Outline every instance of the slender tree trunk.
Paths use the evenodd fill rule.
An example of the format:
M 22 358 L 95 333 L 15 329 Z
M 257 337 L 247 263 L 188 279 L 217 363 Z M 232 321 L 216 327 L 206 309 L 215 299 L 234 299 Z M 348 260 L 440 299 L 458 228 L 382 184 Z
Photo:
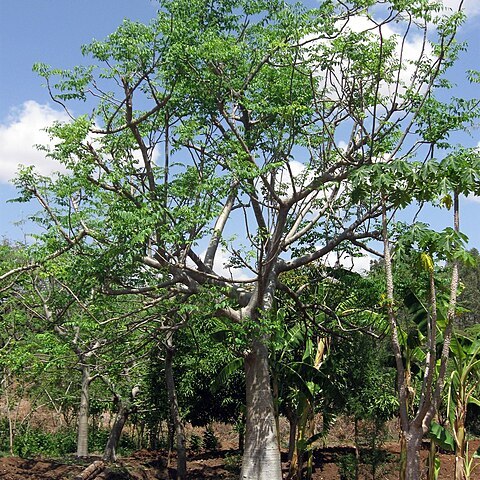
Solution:
M 12 418 L 12 414 L 10 402 L 9 387 L 10 385 L 8 381 L 9 377 L 9 373 L 4 373 L 4 376 L 2 380 L 6 404 L 6 408 L 8 420 L 9 434 L 9 452 L 12 457 L 14 454 L 14 421 Z
M 430 267 L 430 316 L 428 320 L 427 351 L 423 383 L 417 409 L 412 420 L 409 419 L 410 395 L 406 378 L 407 371 L 403 363 L 402 352 L 400 344 L 394 302 L 394 291 L 391 254 L 388 234 L 385 198 L 383 199 L 382 224 L 384 248 L 384 260 L 387 294 L 387 309 L 391 331 L 393 352 L 395 356 L 398 384 L 398 389 L 402 438 L 400 480 L 419 480 L 421 475 L 419 450 L 424 432 L 428 431 L 432 419 L 437 412 L 443 390 L 457 300 L 458 278 L 458 260 L 453 260 L 450 288 L 450 296 L 447 314 L 447 324 L 444 334 L 440 357 L 435 356 L 436 351 L 437 313 L 435 284 L 433 276 L 433 266 Z M 459 233 L 459 207 L 458 192 L 454 192 L 454 231 Z M 437 372 L 436 364 L 439 360 L 440 365 Z
M 130 412 L 130 409 L 121 402 L 113 424 L 111 429 L 104 453 L 103 457 L 103 461 L 110 463 L 115 462 L 116 458 L 116 453 L 118 449 L 118 446 L 123 429 L 127 419 Z
M 242 455 L 244 451 L 245 438 L 245 434 L 244 430 L 239 430 L 238 435 L 238 445 L 239 451 Z
M 280 454 L 278 447 L 276 428 L 268 365 L 268 354 L 265 346 L 260 340 L 253 340 L 251 350 L 245 359 L 246 383 L 246 407 L 247 414 L 245 447 L 240 478 L 244 480 L 282 480 Z
M 171 418 L 171 413 L 170 416 L 166 423 L 167 429 L 167 442 L 168 446 L 167 463 L 167 467 L 170 468 L 171 464 L 172 453 L 175 447 L 175 431 L 172 419 Z
M 356 416 L 354 419 L 354 435 L 355 447 L 354 445 L 355 451 L 355 479 L 358 480 L 359 476 L 360 455 L 359 442 L 359 420 Z M 373 450 L 372 448 L 372 452 L 373 454 Z
M 303 463 L 303 451 L 299 450 L 299 446 L 303 443 L 305 431 L 305 423 L 306 419 L 305 415 L 306 411 L 306 401 L 303 395 L 301 395 L 295 416 L 296 423 L 294 427 L 290 432 L 290 439 L 293 443 L 291 447 L 292 449 L 289 470 L 287 478 L 290 480 L 300 480 L 302 475 Z M 293 439 L 291 435 L 295 435 Z
M 103 458 L 103 462 L 114 462 L 116 459 L 116 454 L 123 429 L 126 422 L 130 414 L 135 408 L 134 404 L 135 398 L 139 391 L 139 387 L 134 387 L 131 392 L 129 399 L 125 400 L 117 396 L 119 403 L 119 408 L 112 426 L 104 453 Z
M 287 477 L 288 480 L 298 480 L 301 476 L 301 471 L 299 463 L 301 463 L 299 457 L 301 454 L 298 449 L 297 435 L 294 440 L 294 448 L 292 453 L 292 457 L 290 461 L 289 470 Z
M 245 415 L 242 413 L 239 418 L 237 422 L 238 430 L 238 446 L 239 452 L 243 455 L 245 444 Z
M 185 480 L 187 471 L 186 464 L 186 441 L 183 424 L 180 413 L 176 391 L 173 370 L 173 358 L 174 354 L 173 341 L 173 333 L 168 333 L 167 338 L 165 366 L 166 381 L 170 406 L 170 411 L 175 432 L 177 457 L 177 480 Z
M 153 450 L 157 450 L 158 448 L 159 441 L 160 427 L 160 421 L 156 421 L 149 427 L 148 432 L 148 439 L 149 437 L 148 444 L 150 449 Z
M 90 368 L 86 365 L 82 365 L 82 371 L 81 388 L 80 403 L 78 415 L 77 453 L 77 457 L 88 457 L 88 431 L 89 409 L 89 388 L 91 379 L 90 378 Z
M 288 455 L 288 459 L 291 463 L 296 447 L 296 438 L 298 421 L 298 417 L 296 412 L 288 412 L 289 430 L 289 436 Z

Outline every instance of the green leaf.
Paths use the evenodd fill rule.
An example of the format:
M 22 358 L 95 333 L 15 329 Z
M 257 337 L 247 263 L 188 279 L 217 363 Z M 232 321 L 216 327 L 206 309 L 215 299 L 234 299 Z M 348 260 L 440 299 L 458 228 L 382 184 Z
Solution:
M 433 440 L 442 449 L 450 451 L 454 451 L 455 447 L 455 441 L 453 436 L 446 428 L 435 422 L 432 422 L 429 433 L 428 434 L 429 438 Z
M 215 378 L 213 383 L 211 387 L 212 392 L 218 391 L 226 382 L 231 375 L 235 372 L 241 369 L 243 365 L 243 359 L 241 358 L 234 359 L 223 368 Z

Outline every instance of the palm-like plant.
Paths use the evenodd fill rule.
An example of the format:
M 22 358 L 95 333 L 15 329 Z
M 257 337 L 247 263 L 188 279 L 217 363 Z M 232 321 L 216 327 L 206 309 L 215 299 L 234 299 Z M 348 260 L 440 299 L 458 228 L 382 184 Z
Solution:
M 473 403 L 480 406 L 480 401 L 478 397 L 480 381 L 480 338 L 471 339 L 457 335 L 452 338 L 450 347 L 454 369 L 451 373 L 448 392 L 448 405 L 447 410 L 455 441 L 455 480 L 468 480 L 471 474 L 472 466 L 471 459 L 468 458 L 468 441 L 466 435 L 465 423 L 468 405 Z

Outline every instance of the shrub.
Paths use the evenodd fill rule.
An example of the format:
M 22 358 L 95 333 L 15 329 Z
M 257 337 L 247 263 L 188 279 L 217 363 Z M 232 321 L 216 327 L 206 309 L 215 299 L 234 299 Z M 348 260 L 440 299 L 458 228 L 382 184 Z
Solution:
M 227 453 L 224 460 L 224 464 L 225 470 L 226 470 L 236 475 L 240 475 L 242 460 L 242 456 L 238 454 L 231 453 Z
M 215 434 L 211 425 L 208 425 L 204 433 L 203 438 L 203 443 L 206 450 L 217 450 L 219 446 L 219 441 Z
M 192 433 L 190 437 L 189 445 L 191 450 L 194 452 L 197 452 L 202 448 L 203 444 L 202 438 L 198 435 L 194 433 Z
M 336 462 L 339 469 L 340 479 L 343 480 L 355 480 L 356 476 L 357 460 L 353 453 L 346 453 L 348 454 L 343 454 L 338 457 Z

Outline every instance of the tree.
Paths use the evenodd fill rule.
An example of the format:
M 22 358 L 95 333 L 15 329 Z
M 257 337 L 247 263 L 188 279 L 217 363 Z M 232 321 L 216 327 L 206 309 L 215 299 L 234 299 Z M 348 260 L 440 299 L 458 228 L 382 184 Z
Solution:
M 401 478 L 412 479 L 420 478 L 420 460 L 419 451 L 422 438 L 429 430 L 433 419 L 438 411 L 443 390 L 456 310 L 456 304 L 458 285 L 458 266 L 461 261 L 469 262 L 471 260 L 464 247 L 466 237 L 459 232 L 459 193 L 464 187 L 458 174 L 466 166 L 459 161 L 457 175 L 450 174 L 447 185 L 454 190 L 453 199 L 453 208 L 454 228 L 447 228 L 441 233 L 430 230 L 423 225 L 414 225 L 410 232 L 406 234 L 406 240 L 396 253 L 399 258 L 406 249 L 410 254 L 415 250 L 417 263 L 426 275 L 427 310 L 426 327 L 427 333 L 424 343 L 425 354 L 422 367 L 423 372 L 418 401 L 412 401 L 409 383 L 408 365 L 403 363 L 401 337 L 394 294 L 394 282 L 390 241 L 387 226 L 387 218 L 384 210 L 383 217 L 384 259 L 387 294 L 387 310 L 390 323 L 391 337 L 397 372 L 397 385 L 398 389 L 403 459 L 400 472 Z M 434 265 L 437 260 L 449 261 L 450 265 L 450 284 L 447 290 L 448 300 L 442 305 L 437 293 L 438 281 Z M 442 340 L 436 345 L 439 334 Z M 450 158 L 445 161 L 449 166 Z
M 367 196 L 359 194 L 366 180 L 381 164 L 388 170 L 391 189 L 397 188 L 395 173 L 409 171 L 411 180 L 401 187 L 402 203 L 407 204 L 421 184 L 430 184 L 429 158 L 434 145 L 444 143 L 449 132 L 472 120 L 472 101 L 457 101 L 453 107 L 442 103 L 433 96 L 438 87 L 446 86 L 441 77 L 459 51 L 453 40 L 462 15 L 441 16 L 436 3 L 416 0 L 386 2 L 379 7 L 375 1 L 326 2 L 310 10 L 278 0 L 259 1 L 233 0 L 205 1 L 161 0 L 158 17 L 148 25 L 126 21 L 104 41 L 95 41 L 81 49 L 94 65 L 58 71 L 39 63 L 35 70 L 45 78 L 53 99 L 65 107 L 75 101 L 85 101 L 90 113 L 49 129 L 55 144 L 47 153 L 68 167 L 69 173 L 52 179 L 42 178 L 27 168 L 17 181 L 24 199 L 37 198 L 44 210 L 47 232 L 39 238 L 54 255 L 67 249 L 76 256 L 95 255 L 91 275 L 96 275 L 108 291 L 139 293 L 168 291 L 191 297 L 207 290 L 216 300 L 211 312 L 243 328 L 246 381 L 246 443 L 241 478 L 279 480 L 281 472 L 268 365 L 267 343 L 272 331 L 269 316 L 280 274 L 323 258 L 346 243 L 358 246 L 379 232 L 375 221 L 382 213 L 382 201 L 371 187 Z M 414 59 L 407 56 L 408 39 L 419 36 L 424 39 Z M 242 268 L 249 276 L 228 274 L 222 266 L 222 248 L 228 255 L 227 266 Z M 432 117 L 438 121 L 435 129 L 430 128 Z M 387 210 L 396 204 L 388 199 Z M 430 27 L 435 35 L 427 40 Z
M 31 352 L 30 363 L 43 365 L 37 371 L 35 380 L 36 388 L 41 392 L 45 391 L 52 406 L 58 410 L 49 387 L 59 377 L 67 380 L 65 388 L 79 399 L 73 404 L 77 419 L 77 457 L 88 457 L 90 413 L 90 401 L 93 380 L 101 379 L 117 400 L 119 407 L 108 444 L 105 459 L 110 462 L 114 456 L 123 426 L 127 418 L 137 391 L 135 383 L 139 381 L 146 346 L 150 343 L 149 332 L 142 332 L 142 321 L 145 311 L 141 302 L 119 296 L 105 296 L 94 279 L 82 274 L 82 269 L 89 270 L 84 259 L 80 268 L 78 258 L 65 256 L 44 263 L 42 267 L 23 274 L 6 292 L 10 301 L 10 308 L 17 318 L 24 318 L 21 337 L 17 336 L 15 349 L 7 355 L 6 362 L 13 363 L 16 357 L 22 358 L 26 353 Z M 16 368 L 16 382 L 28 377 L 21 368 Z M 56 398 L 60 406 L 65 401 L 65 392 L 57 392 Z M 107 404 L 109 399 L 104 397 L 94 399 Z M 8 318 L 4 318 L 4 326 L 7 330 Z M 25 248 L 22 252 L 27 256 L 30 250 Z M 129 390 L 129 395 L 123 395 L 122 390 Z
M 471 249 L 470 254 L 477 260 L 474 266 L 461 265 L 459 273 L 463 288 L 459 296 L 459 304 L 466 309 L 461 316 L 459 314 L 458 322 L 461 328 L 466 329 L 464 328 L 472 327 L 480 323 L 479 313 L 480 311 L 479 296 L 478 292 L 480 291 L 480 255 L 477 249 Z

